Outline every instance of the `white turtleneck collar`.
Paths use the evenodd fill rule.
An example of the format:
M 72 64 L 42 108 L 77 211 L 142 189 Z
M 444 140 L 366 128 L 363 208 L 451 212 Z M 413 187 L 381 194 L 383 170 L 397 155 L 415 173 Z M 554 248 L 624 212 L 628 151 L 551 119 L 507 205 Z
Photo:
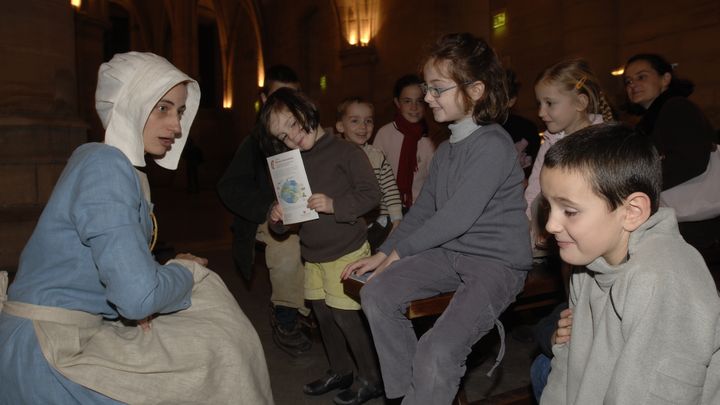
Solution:
M 471 116 L 462 119 L 454 123 L 449 125 L 451 133 L 449 140 L 450 143 L 456 143 L 461 141 L 466 138 L 477 129 L 481 127 L 481 125 L 476 124 Z

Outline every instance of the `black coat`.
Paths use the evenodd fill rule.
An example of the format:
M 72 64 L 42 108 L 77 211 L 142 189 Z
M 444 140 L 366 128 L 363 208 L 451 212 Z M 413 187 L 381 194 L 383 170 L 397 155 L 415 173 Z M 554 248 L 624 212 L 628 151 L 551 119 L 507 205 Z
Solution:
M 669 89 L 656 98 L 644 114 L 641 120 L 636 127 L 638 131 L 649 136 L 662 157 L 663 185 L 663 190 L 673 187 L 703 173 L 707 167 L 712 146 L 716 136 L 710 123 L 698 106 L 686 98 L 675 94 Z
M 252 275 L 257 227 L 266 221 L 269 207 L 276 198 L 270 180 L 265 156 L 260 148 L 257 138 L 257 134 L 252 134 L 245 139 L 238 148 L 234 157 L 218 184 L 217 188 L 220 198 L 224 204 L 235 216 L 232 228 L 234 237 L 232 250 L 236 267 L 246 279 L 250 279 Z

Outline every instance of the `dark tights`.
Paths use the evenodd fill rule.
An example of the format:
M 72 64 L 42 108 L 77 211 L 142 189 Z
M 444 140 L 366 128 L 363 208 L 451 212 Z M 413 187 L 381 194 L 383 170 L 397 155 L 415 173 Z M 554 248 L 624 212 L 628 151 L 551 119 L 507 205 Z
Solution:
M 361 318 L 359 310 L 345 310 L 328 307 L 323 300 L 311 300 L 313 310 L 317 319 L 323 341 L 327 354 L 331 369 L 339 373 L 346 373 L 353 370 L 353 361 L 347 349 L 348 345 L 357 364 L 358 375 L 372 383 L 379 382 L 379 367 L 370 341 L 369 334 Z

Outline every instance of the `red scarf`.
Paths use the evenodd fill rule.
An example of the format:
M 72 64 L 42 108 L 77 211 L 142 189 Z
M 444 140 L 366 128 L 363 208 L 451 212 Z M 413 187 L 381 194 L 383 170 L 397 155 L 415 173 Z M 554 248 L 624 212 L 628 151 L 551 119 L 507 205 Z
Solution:
M 427 127 L 424 119 L 415 124 L 408 121 L 397 111 L 394 121 L 397 128 L 404 135 L 399 158 L 398 171 L 396 180 L 403 207 L 409 208 L 412 204 L 413 200 L 412 187 L 414 174 L 417 170 L 417 143 L 427 131 Z

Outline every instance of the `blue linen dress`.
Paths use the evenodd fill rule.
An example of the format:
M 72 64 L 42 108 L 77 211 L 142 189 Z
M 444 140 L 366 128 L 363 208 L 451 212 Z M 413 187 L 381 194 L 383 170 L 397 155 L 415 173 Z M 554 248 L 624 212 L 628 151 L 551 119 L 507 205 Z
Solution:
M 73 153 L 56 186 L 21 257 L 18 272 L 8 291 L 8 300 L 82 311 L 112 319 L 121 316 L 131 320 L 143 319 L 155 313 L 169 313 L 188 308 L 191 303 L 192 273 L 179 264 L 160 265 L 154 260 L 148 247 L 152 232 L 149 206 L 143 195 L 139 178 L 129 160 L 120 150 L 104 144 L 90 143 L 81 146 Z M 31 320 L 0 313 L 0 404 L 32 404 L 119 403 L 107 397 L 70 381 L 49 366 L 40 349 Z

